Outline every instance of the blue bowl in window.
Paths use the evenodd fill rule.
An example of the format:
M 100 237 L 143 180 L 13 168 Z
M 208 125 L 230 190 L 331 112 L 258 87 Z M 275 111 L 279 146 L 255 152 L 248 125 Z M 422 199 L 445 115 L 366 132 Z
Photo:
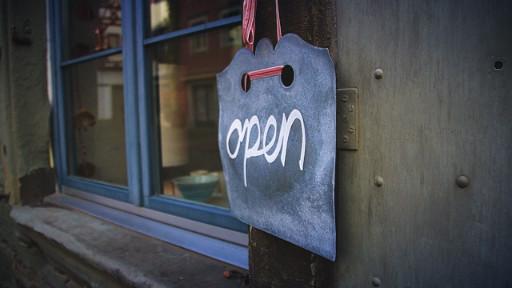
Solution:
M 220 178 L 216 175 L 195 175 L 193 176 L 186 176 L 180 177 L 173 179 L 174 184 L 176 185 L 185 199 L 195 201 L 204 202 L 209 199 L 217 187 Z

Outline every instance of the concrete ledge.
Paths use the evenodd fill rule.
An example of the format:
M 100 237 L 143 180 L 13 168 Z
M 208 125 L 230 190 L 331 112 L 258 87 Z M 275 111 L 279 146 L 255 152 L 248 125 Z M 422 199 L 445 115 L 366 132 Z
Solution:
M 236 279 L 227 280 L 223 276 L 223 271 L 235 269 L 225 264 L 120 227 L 79 212 L 55 207 L 12 207 L 11 216 L 18 225 L 22 226 L 25 236 L 35 242 L 46 256 L 64 267 L 73 267 L 79 265 L 86 265 L 89 269 L 74 268 L 72 272 L 80 275 L 72 275 L 89 283 L 91 266 L 97 272 L 110 279 L 102 279 L 101 283 L 116 282 L 120 287 L 240 287 L 240 281 Z

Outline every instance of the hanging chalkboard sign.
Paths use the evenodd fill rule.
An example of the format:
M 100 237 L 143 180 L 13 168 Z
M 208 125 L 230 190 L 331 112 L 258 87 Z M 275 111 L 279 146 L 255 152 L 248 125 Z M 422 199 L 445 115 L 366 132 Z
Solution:
M 335 244 L 336 238 L 334 200 L 334 178 L 336 147 L 335 126 L 336 117 L 334 65 L 327 50 L 310 45 L 294 34 L 287 34 L 279 40 L 275 48 L 267 38 L 259 41 L 254 54 L 248 49 L 240 49 L 228 67 L 217 76 L 218 91 L 220 104 L 219 145 L 231 209 L 235 216 L 244 222 L 320 255 L 331 260 L 335 259 Z

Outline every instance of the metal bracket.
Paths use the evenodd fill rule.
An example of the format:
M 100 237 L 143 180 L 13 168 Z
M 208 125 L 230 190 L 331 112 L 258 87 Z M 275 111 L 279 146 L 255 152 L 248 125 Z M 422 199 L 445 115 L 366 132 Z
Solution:
M 337 148 L 343 150 L 358 150 L 359 126 L 358 119 L 359 110 L 358 103 L 358 92 L 357 88 L 346 88 L 342 89 L 337 89 L 336 96 L 337 133 Z

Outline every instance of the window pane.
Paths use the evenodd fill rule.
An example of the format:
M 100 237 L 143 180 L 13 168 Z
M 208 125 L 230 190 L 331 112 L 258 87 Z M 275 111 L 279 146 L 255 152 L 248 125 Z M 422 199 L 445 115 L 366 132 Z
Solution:
M 69 112 L 72 139 L 69 148 L 69 168 L 71 174 L 78 176 L 121 185 L 127 185 L 124 124 L 124 107 L 122 61 L 121 53 L 111 56 L 65 68 L 64 73 L 66 86 L 65 97 L 70 100 Z
M 216 84 L 216 74 L 224 69 L 230 62 L 234 54 L 240 47 L 240 26 L 233 26 L 160 43 L 150 47 L 148 52 L 152 65 L 153 84 L 152 91 L 158 105 L 159 121 L 161 168 L 161 183 L 163 195 L 171 196 L 226 207 L 228 204 L 217 142 L 218 126 L 218 102 Z
M 121 46 L 122 39 L 121 24 L 121 0 L 68 0 L 63 2 L 63 9 L 64 13 L 63 26 L 64 32 L 67 37 L 64 41 L 64 59 L 80 57 L 95 52 L 111 48 L 116 48 Z
M 147 23 L 147 35 L 153 36 L 213 21 L 233 16 L 241 15 L 241 0 L 217 0 L 219 1 L 203 0 L 190 1 L 184 0 L 147 0 L 149 18 L 149 23 Z

